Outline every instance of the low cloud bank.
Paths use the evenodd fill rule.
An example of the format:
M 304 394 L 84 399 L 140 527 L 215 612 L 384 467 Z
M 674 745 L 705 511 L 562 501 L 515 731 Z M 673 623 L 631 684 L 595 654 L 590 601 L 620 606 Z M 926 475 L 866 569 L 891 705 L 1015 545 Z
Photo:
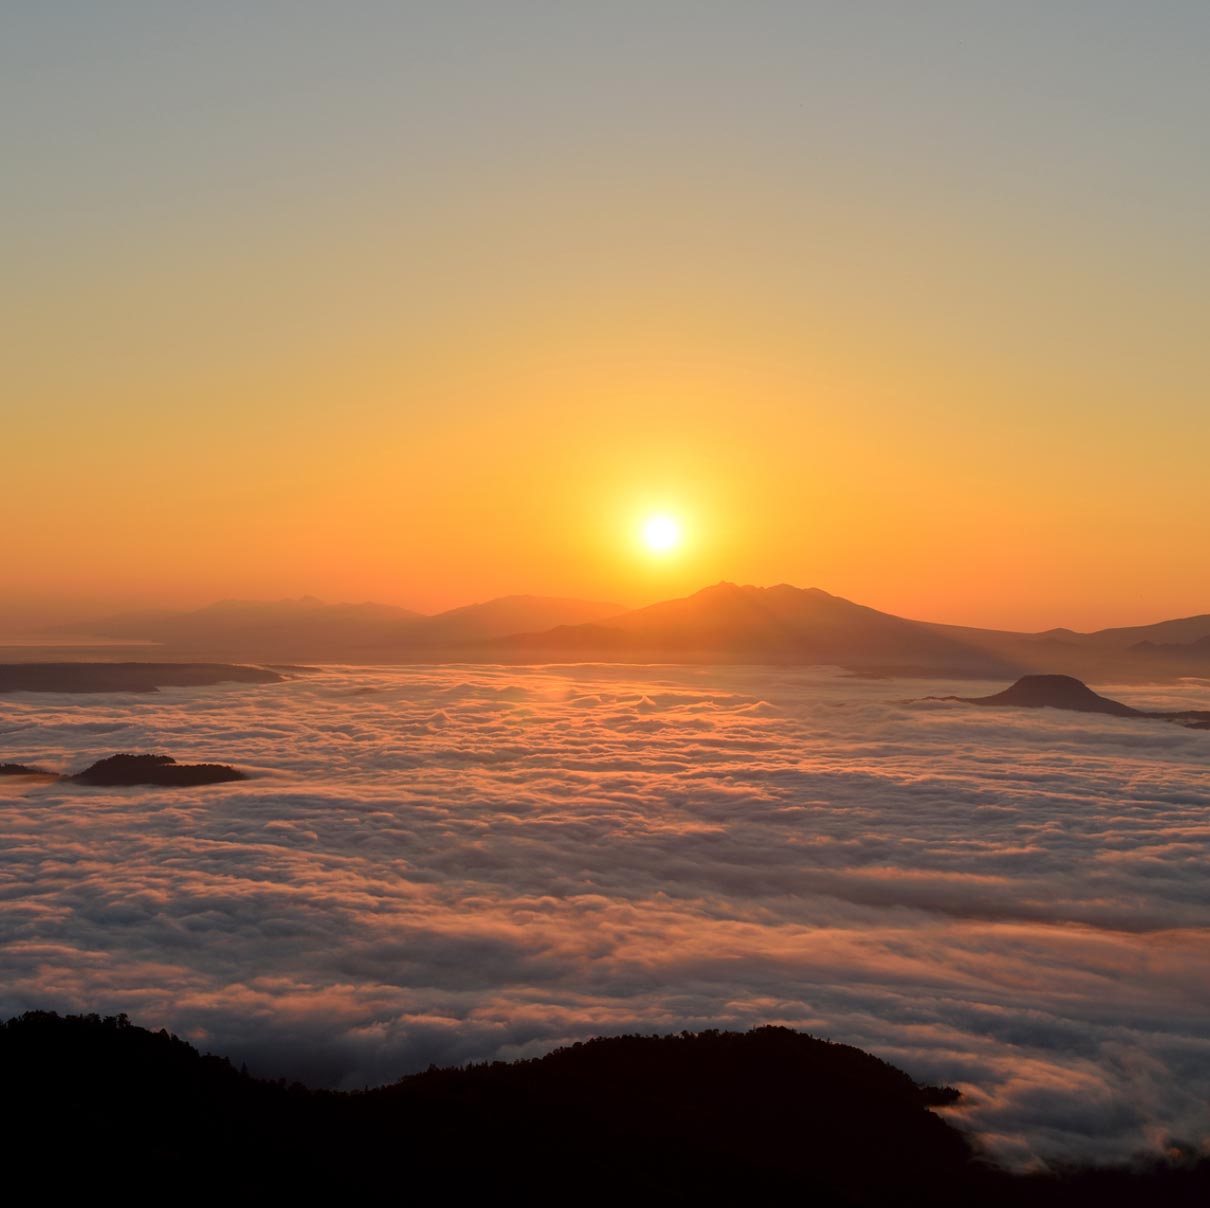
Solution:
M 528 1055 L 592 1034 L 783 1023 L 870 1049 L 926 1081 L 961 1085 L 968 1101 L 958 1114 L 1005 1161 L 1118 1158 L 1210 1138 L 1210 882 L 1210 736 L 1148 721 L 907 701 L 913 685 L 859 681 L 808 669 L 459 669 L 330 670 L 280 685 L 170 689 L 153 698 L 36 696 L 0 700 L 0 759 L 64 770 L 119 750 L 162 751 L 184 761 L 225 761 L 257 774 L 247 783 L 199 788 L 66 789 L 54 783 L 0 786 L 0 1008 L 123 1011 L 145 1026 L 166 1026 L 261 1073 L 347 1087 L 379 1083 L 428 1064 Z M 1210 684 L 1143 692 L 1122 688 L 1113 694 L 1141 708 L 1207 707 Z

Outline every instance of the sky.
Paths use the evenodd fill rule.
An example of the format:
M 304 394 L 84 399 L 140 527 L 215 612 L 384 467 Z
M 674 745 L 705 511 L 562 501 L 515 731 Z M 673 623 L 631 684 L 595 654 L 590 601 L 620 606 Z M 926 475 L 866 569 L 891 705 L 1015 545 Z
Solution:
M 139 605 L 199 606 L 220 597 L 374 599 L 429 611 L 513 592 L 572 595 L 636 606 L 722 580 L 816 586 L 904 616 L 1020 629 L 1143 622 L 1210 610 L 1210 564 L 1200 553 L 1210 497 L 1207 312 L 1210 192 L 1210 8 L 1196 3 L 944 3 L 632 2 L 139 4 L 9 3 L 0 17 L 0 203 L 4 616 L 49 617 Z M 636 535 L 654 512 L 679 518 L 684 544 L 654 557 Z

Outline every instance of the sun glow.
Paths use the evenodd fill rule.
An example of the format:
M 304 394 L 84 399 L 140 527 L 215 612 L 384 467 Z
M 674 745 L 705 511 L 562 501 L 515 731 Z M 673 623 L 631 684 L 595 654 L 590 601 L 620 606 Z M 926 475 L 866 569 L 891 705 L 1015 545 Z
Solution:
M 648 517 L 642 524 L 642 541 L 647 550 L 656 554 L 666 554 L 677 548 L 682 543 L 682 531 L 680 522 L 674 517 L 666 514 L 659 514 Z

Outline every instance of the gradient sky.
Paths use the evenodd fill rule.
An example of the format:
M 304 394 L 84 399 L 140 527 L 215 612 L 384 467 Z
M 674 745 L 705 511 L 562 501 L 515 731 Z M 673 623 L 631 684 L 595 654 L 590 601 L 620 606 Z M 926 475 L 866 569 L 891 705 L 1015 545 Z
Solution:
M 429 610 L 519 590 L 643 603 L 719 580 L 814 585 L 900 614 L 976 624 L 1092 627 L 1210 610 L 1207 283 L 1210 278 L 1210 6 L 1192 3 L 991 3 L 565 2 L 73 4 L 25 0 L 0 16 L 0 151 L 3 155 L 3 597 L 8 616 L 156 602 L 195 606 L 221 596 L 375 598 Z M 656 560 L 641 552 L 634 533 L 653 509 L 680 515 L 688 538 L 680 554 Z

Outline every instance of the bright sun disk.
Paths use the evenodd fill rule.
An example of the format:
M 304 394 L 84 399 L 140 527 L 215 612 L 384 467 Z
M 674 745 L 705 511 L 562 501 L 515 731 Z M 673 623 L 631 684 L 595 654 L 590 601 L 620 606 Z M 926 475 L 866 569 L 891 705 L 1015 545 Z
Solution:
M 672 516 L 662 514 L 649 517 L 643 524 L 642 533 L 643 542 L 650 551 L 657 553 L 666 553 L 681 543 L 681 527 L 679 522 Z

